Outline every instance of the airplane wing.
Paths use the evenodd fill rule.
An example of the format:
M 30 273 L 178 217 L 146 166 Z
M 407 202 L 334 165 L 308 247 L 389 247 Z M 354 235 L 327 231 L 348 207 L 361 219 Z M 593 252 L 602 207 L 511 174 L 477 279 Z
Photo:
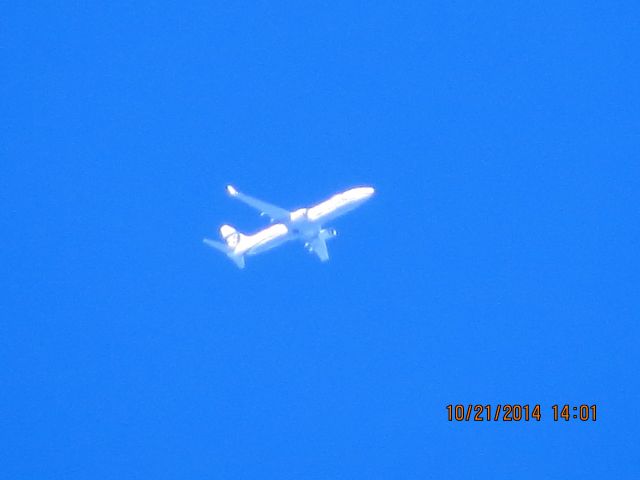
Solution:
M 244 194 L 236 190 L 232 185 L 227 185 L 226 190 L 231 197 L 236 198 L 246 204 L 260 211 L 261 215 L 265 215 L 276 221 L 281 221 L 290 218 L 290 213 L 288 210 L 281 208 L 260 200 Z
M 308 243 L 307 246 L 308 250 L 316 254 L 322 262 L 328 261 L 329 256 L 325 240 L 319 236 Z

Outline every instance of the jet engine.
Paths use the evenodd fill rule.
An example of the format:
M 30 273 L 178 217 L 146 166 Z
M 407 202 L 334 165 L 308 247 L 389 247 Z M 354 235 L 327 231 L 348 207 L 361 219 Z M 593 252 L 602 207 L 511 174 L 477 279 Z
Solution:
M 328 229 L 321 229 L 319 233 L 319 237 L 324 240 L 335 237 L 337 235 L 337 231 L 335 229 L 331 228 L 326 228 Z

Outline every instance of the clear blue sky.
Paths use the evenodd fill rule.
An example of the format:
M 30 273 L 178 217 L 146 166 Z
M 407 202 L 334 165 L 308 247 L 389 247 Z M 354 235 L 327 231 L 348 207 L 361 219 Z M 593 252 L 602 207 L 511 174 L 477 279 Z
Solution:
M 639 278 L 638 246 L 640 11 L 637 2 L 303 2 L 208 2 L 179 2 L 12 2 L 2 13 L 1 240 L 0 477 L 8 479 L 196 479 L 638 478 L 640 463 L 638 398 Z M 224 195 L 226 183 L 287 208 L 302 207 L 356 184 L 375 185 L 378 194 L 361 209 L 334 222 L 340 236 L 329 244 L 332 260 L 323 265 L 294 243 L 250 260 L 244 272 L 200 241 L 226 222 L 248 232 L 262 227 L 266 221 Z M 444 406 L 450 403 L 542 404 L 540 423 L 449 423 Z M 551 404 L 597 404 L 597 422 L 553 422 Z

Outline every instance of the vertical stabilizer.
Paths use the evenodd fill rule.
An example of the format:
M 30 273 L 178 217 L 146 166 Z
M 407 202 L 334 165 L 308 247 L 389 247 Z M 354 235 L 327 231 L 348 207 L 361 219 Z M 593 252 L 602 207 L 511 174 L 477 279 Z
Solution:
M 234 227 L 225 224 L 220 227 L 220 235 L 225 241 L 228 247 L 232 249 L 236 249 L 235 248 L 241 240 L 242 234 L 237 231 Z

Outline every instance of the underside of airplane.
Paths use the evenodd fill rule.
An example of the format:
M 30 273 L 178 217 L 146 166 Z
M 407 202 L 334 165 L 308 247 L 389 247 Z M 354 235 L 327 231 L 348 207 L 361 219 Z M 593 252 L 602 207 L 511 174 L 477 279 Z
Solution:
M 203 240 L 205 244 L 224 253 L 240 268 L 245 267 L 245 256 L 262 253 L 291 240 L 298 240 L 303 242 L 306 249 L 325 263 L 329 258 L 326 242 L 337 235 L 334 228 L 323 228 L 324 224 L 356 208 L 369 199 L 376 191 L 371 187 L 356 187 L 334 195 L 328 199 L 314 206 L 290 211 L 242 193 L 229 184 L 226 189 L 230 197 L 235 198 L 260 212 L 261 216 L 267 216 L 271 222 L 270 226 L 251 235 L 243 234 L 230 225 L 221 225 L 220 236 L 224 242 L 208 239 Z

